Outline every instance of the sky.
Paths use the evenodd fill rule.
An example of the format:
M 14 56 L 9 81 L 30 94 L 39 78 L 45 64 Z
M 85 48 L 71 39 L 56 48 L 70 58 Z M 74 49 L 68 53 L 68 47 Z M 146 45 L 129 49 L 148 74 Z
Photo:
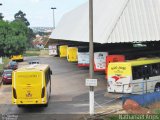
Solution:
M 86 2 L 88 0 L 0 0 L 0 4 L 1 3 L 4 5 L 0 6 L 0 13 L 3 13 L 4 19 L 10 21 L 12 21 L 14 18 L 14 14 L 18 12 L 20 10 L 25 13 L 26 13 L 26 17 L 30 23 L 30 27 L 53 27 L 53 10 L 51 10 L 51 7 L 55 7 L 57 8 L 55 11 L 55 16 L 56 26 L 60 20 L 65 13 L 68 12 L 82 4 Z

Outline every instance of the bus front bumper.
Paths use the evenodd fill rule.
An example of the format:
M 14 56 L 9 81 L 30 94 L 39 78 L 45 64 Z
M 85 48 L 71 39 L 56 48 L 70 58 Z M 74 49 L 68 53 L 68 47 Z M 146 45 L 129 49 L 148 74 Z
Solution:
M 14 99 L 13 101 L 12 99 L 12 104 L 25 105 L 38 104 L 47 104 L 47 101 L 43 99 Z

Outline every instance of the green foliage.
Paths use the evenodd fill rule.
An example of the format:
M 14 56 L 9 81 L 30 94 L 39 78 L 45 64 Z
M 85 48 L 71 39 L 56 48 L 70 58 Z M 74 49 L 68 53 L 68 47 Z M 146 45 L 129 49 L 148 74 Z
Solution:
M 20 10 L 19 12 L 14 15 L 15 21 L 18 21 L 16 20 L 20 21 L 19 20 L 21 21 L 24 22 L 26 26 L 29 26 L 30 24 L 26 18 L 24 17 L 27 15 Z
M 0 13 L 0 20 L 3 20 L 4 16 L 3 17 L 2 13 Z
M 0 51 L 0 56 L 7 56 L 19 54 L 23 54 L 27 47 L 29 47 L 33 36 L 33 31 L 28 27 L 29 25 L 29 23 L 27 19 L 25 18 L 26 14 L 21 11 L 19 11 L 19 12 L 15 14 L 15 20 L 11 22 L 5 21 L 4 20 L 0 20 Z
M 30 24 L 28 20 L 26 18 L 26 14 L 24 13 L 20 10 L 21 11 L 17 11 L 19 12 L 14 15 L 15 20 L 13 21 L 17 21 L 20 22 L 20 21 L 24 23 L 28 28 L 27 35 L 27 47 L 32 47 L 32 41 L 34 36 L 35 36 L 33 32 L 33 30 L 28 27 Z
M 30 27 L 29 30 L 27 38 L 28 38 L 27 41 L 28 44 L 28 48 L 33 47 L 32 42 L 35 36 L 35 35 L 32 29 Z
M 156 110 L 155 109 L 155 113 L 160 115 L 160 109 Z
M 16 54 L 22 54 L 23 52 L 26 48 L 27 41 L 28 29 L 27 27 L 23 22 L 19 21 L 15 21 L 8 23 L 10 22 L 2 21 L 1 19 L 0 24 L 0 49 L 2 52 L 0 54 L 2 56 L 8 56 Z

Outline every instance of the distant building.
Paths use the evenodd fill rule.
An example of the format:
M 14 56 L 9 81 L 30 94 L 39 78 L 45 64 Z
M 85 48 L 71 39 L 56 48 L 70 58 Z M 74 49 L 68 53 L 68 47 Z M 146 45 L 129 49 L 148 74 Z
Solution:
M 41 49 L 44 49 L 44 47 L 47 43 L 49 38 L 49 36 L 41 36 L 37 34 L 35 39 L 34 39 L 32 43 L 34 47 Z

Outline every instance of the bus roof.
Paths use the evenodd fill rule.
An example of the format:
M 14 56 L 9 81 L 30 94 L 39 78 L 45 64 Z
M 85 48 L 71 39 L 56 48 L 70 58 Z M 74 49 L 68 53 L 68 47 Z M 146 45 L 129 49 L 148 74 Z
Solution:
M 145 58 L 147 59 L 142 59 L 130 60 L 125 62 L 121 62 L 109 63 L 112 64 L 130 64 L 132 66 L 136 66 L 145 65 L 149 64 L 160 63 L 160 58 Z
M 32 64 L 30 65 L 26 65 L 20 68 L 19 68 L 16 70 L 14 70 L 19 72 L 20 71 L 44 71 L 50 66 L 46 64 Z

